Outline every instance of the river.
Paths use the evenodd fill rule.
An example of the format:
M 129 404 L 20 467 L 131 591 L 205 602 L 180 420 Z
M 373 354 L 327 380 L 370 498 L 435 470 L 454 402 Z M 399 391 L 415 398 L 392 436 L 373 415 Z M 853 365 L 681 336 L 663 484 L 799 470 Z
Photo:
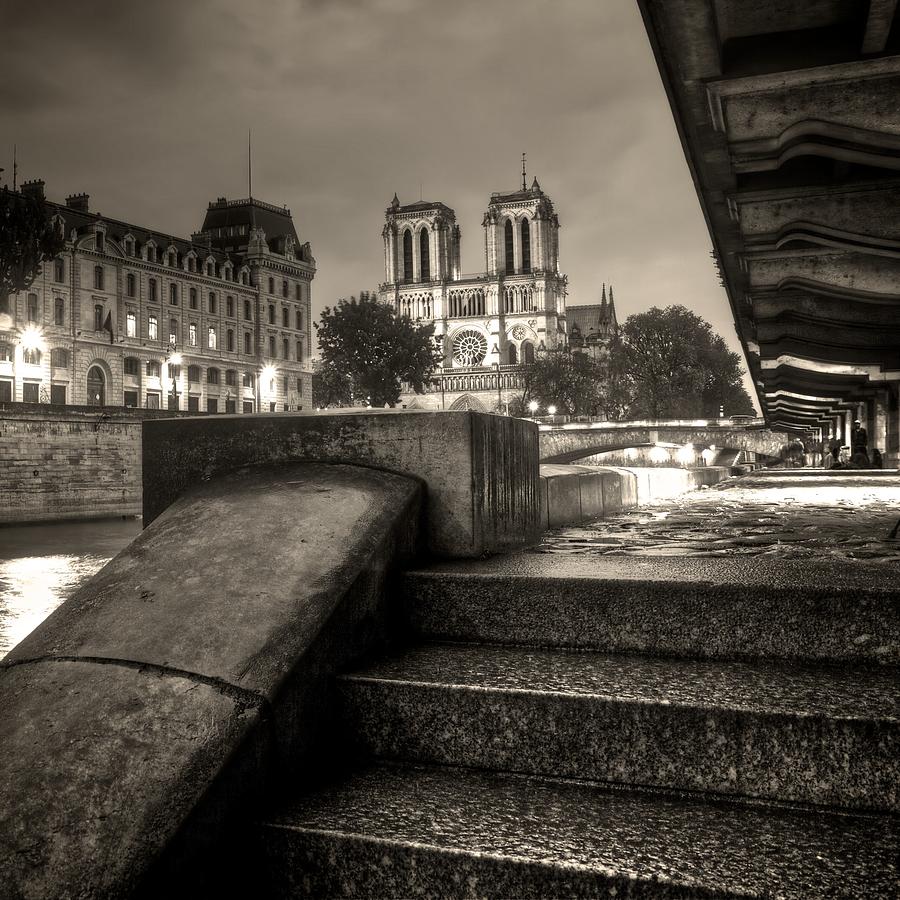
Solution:
M 94 521 L 6 527 L 0 528 L 0 658 L 31 631 L 64 600 L 131 541 L 141 530 L 140 519 L 110 519 Z

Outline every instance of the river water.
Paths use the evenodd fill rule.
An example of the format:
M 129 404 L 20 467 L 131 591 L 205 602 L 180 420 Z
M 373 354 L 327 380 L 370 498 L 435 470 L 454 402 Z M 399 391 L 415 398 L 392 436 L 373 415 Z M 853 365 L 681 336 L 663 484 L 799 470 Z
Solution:
M 0 658 L 31 631 L 64 600 L 131 541 L 141 530 L 140 519 L 111 519 L 95 521 L 22 526 L 0 528 Z

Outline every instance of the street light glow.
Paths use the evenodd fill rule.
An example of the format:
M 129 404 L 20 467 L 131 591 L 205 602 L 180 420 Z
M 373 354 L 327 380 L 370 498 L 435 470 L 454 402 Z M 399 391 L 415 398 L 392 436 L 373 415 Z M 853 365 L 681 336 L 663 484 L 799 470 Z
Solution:
M 24 351 L 44 350 L 44 341 L 41 329 L 37 325 L 31 324 L 24 328 L 19 338 L 19 342 Z
M 549 415 L 552 416 L 556 415 L 557 409 L 555 405 L 550 405 L 547 409 Z
M 677 460 L 683 465 L 688 465 L 694 462 L 696 457 L 694 446 L 691 444 L 687 444 L 677 450 Z
M 528 403 L 528 408 L 533 416 L 538 409 L 540 404 L 533 400 Z

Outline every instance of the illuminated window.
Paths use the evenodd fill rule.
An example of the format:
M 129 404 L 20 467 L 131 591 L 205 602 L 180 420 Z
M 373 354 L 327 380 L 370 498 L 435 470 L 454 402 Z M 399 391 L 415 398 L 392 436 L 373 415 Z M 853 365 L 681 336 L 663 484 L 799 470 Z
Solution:
M 253 378 L 253 373 L 245 372 L 243 376 L 243 386 L 246 387 L 252 388 L 254 383 Z
M 39 349 L 33 348 L 23 350 L 23 362 L 28 365 L 41 365 L 41 353 Z
M 215 327 L 210 326 L 208 329 L 208 349 L 217 349 L 217 336 Z
M 136 316 L 134 312 L 129 311 L 126 315 L 126 337 L 136 337 Z
M 63 348 L 56 348 L 51 350 L 51 367 L 56 368 L 66 368 L 69 364 L 69 358 L 68 351 Z
M 160 362 L 152 360 L 147 362 L 146 367 L 146 373 L 148 377 L 160 377 L 161 369 Z
M 194 323 L 189 323 L 189 345 L 193 347 L 197 347 L 197 325 Z
M 177 344 L 178 321 L 175 319 L 170 319 L 169 324 L 169 343 L 173 345 Z
M 9 343 L 4 341 L 0 341 L 0 362 L 13 362 L 13 346 Z

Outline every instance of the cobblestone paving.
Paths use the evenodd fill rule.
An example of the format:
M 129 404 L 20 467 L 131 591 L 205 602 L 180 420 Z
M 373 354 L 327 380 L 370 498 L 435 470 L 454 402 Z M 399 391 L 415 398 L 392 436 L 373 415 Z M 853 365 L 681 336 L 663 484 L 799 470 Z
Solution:
M 888 537 L 900 517 L 900 476 L 840 478 L 840 483 L 832 476 L 792 476 L 787 473 L 782 477 L 745 477 L 724 482 L 707 490 L 695 491 L 589 524 L 565 527 L 548 532 L 536 553 L 630 556 L 680 556 L 765 555 L 788 559 L 837 559 L 861 563 L 900 563 L 900 535 L 892 541 Z

